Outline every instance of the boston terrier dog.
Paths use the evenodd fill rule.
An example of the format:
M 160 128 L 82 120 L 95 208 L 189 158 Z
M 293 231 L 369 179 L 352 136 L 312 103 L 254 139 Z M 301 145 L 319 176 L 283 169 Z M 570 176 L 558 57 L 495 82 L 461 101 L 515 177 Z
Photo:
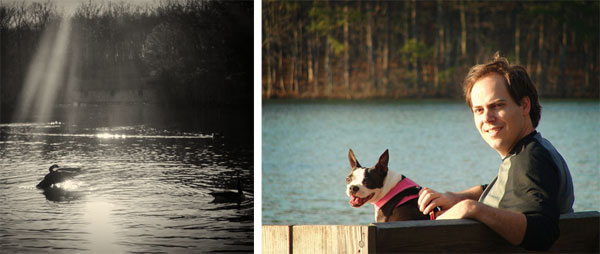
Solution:
M 352 199 L 348 202 L 355 208 L 360 207 L 366 203 L 371 203 L 374 205 L 376 222 L 386 222 L 410 220 L 421 220 L 434 219 L 435 214 L 425 215 L 420 211 L 417 204 L 419 191 L 421 187 L 408 178 L 401 174 L 388 170 L 388 149 L 381 155 L 376 165 L 370 168 L 362 167 L 356 158 L 351 148 L 348 153 L 351 169 L 352 169 L 346 180 L 346 194 Z

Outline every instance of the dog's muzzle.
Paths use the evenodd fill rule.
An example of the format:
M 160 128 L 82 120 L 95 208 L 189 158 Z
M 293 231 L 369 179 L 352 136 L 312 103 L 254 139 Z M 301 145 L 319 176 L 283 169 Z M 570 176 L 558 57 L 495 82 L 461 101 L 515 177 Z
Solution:
M 360 190 L 360 186 L 356 185 L 351 185 L 349 186 L 348 187 L 348 194 L 351 198 L 349 202 L 352 206 L 356 208 L 360 207 L 366 203 L 373 197 L 375 193 L 372 193 L 366 197 L 362 198 L 357 196 L 357 194 Z

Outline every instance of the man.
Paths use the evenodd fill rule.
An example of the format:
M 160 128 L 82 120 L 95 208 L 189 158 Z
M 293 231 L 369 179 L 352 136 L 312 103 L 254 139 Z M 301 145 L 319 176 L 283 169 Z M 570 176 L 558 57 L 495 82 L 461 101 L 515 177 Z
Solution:
M 559 235 L 558 220 L 560 214 L 573 212 L 572 206 L 574 201 L 573 186 L 569 170 L 563 158 L 554 147 L 535 130 L 541 117 L 541 111 L 536 90 L 527 73 L 523 67 L 510 65 L 507 60 L 496 53 L 493 60 L 487 64 L 477 65 L 471 68 L 463 84 L 466 101 L 473 113 L 475 125 L 483 139 L 502 156 L 502 163 L 495 179 L 488 185 L 476 186 L 458 193 L 448 192 L 442 193 L 426 188 L 422 189 L 418 201 L 420 210 L 426 215 L 437 206 L 442 207 L 438 219 L 456 219 L 465 218 L 478 220 L 491 228 L 513 245 L 518 245 L 529 250 L 545 250 L 550 248 Z

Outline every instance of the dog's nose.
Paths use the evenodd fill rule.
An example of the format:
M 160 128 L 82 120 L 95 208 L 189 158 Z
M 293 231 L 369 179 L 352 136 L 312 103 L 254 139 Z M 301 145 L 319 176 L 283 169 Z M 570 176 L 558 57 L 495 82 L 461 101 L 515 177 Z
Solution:
M 354 185 L 355 186 L 351 186 L 350 188 L 353 193 L 355 193 L 359 191 L 359 187 Z

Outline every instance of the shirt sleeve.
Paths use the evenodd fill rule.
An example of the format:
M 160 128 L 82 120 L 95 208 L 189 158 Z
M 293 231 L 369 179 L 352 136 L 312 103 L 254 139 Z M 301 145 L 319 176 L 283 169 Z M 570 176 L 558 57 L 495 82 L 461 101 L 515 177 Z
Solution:
M 512 192 L 505 193 L 505 197 L 500 201 L 500 207 L 506 207 L 512 210 L 521 212 L 526 216 L 527 222 L 526 230 L 524 238 L 520 246 L 528 250 L 545 250 L 549 249 L 559 236 L 559 230 L 558 223 L 560 214 L 557 202 L 559 177 L 558 172 L 558 168 L 554 164 L 548 151 L 539 147 L 528 147 L 525 156 L 517 156 L 512 163 L 509 180 L 507 184 L 511 185 Z

